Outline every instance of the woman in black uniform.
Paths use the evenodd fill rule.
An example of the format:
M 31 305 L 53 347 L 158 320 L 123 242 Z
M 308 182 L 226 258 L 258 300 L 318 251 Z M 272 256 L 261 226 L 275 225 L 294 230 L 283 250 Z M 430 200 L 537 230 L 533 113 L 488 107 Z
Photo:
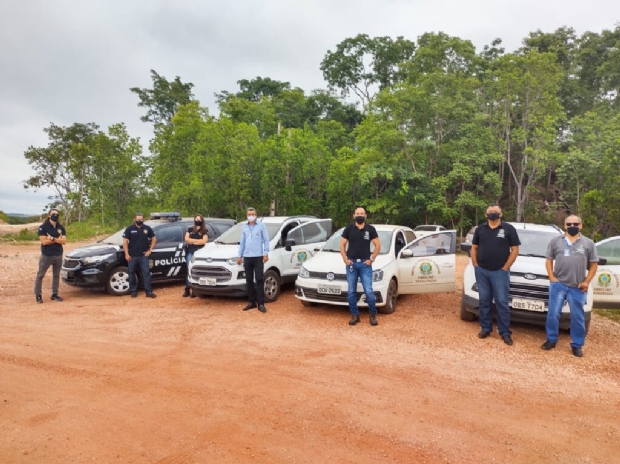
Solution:
M 189 264 L 194 253 L 194 252 L 202 247 L 207 243 L 208 239 L 205 222 L 203 216 L 197 213 L 194 218 L 194 226 L 188 228 L 184 239 L 186 246 L 186 264 L 188 267 L 188 275 L 189 273 Z M 188 297 L 195 298 L 194 292 L 190 292 L 189 278 L 186 278 L 186 286 L 182 297 Z

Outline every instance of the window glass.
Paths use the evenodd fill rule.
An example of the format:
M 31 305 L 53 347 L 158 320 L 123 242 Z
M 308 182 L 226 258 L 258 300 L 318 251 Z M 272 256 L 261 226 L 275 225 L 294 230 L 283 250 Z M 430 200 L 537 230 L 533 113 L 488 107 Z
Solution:
M 409 243 L 415 239 L 415 235 L 412 231 L 408 230 L 405 231 L 406 242 Z
M 179 242 L 183 241 L 183 231 L 181 226 L 169 226 L 156 229 L 154 232 L 158 242 Z
M 451 249 L 452 239 L 452 234 L 448 232 L 446 233 L 439 233 L 430 235 L 423 238 L 408 247 L 413 253 L 414 257 L 435 255 L 442 254 L 449 254 Z
M 620 264 L 620 239 L 615 239 L 606 242 L 597 246 L 597 253 L 599 257 L 607 258 L 607 264 L 612 265 L 616 265 Z

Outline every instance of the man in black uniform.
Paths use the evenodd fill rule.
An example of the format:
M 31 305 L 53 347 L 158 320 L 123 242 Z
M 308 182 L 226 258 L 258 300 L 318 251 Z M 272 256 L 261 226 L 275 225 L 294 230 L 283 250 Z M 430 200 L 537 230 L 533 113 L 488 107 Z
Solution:
M 41 253 L 38 272 L 35 281 L 34 291 L 37 303 L 43 303 L 42 294 L 42 280 L 51 265 L 53 269 L 52 292 L 51 299 L 57 301 L 64 300 L 58 295 L 60 274 L 62 265 L 63 245 L 66 244 L 66 229 L 58 222 L 59 216 L 58 210 L 52 208 L 48 214 L 48 219 L 38 228 L 38 236 L 41 243 Z
M 474 267 L 479 296 L 479 317 L 481 328 L 478 338 L 484 339 L 493 331 L 491 308 L 494 299 L 497 312 L 497 322 L 499 334 L 507 345 L 512 345 L 513 341 L 511 337 L 510 324 L 509 292 L 510 284 L 510 268 L 518 256 L 520 242 L 517 232 L 513 226 L 501 220 L 502 214 L 501 208 L 497 205 L 490 205 L 486 210 L 487 223 L 482 224 L 477 227 L 472 241 L 471 258 Z
M 352 315 L 348 325 L 356 325 L 359 321 L 359 310 L 357 304 L 357 283 L 359 278 L 362 284 L 369 310 L 370 324 L 374 326 L 378 325 L 376 317 L 377 312 L 376 305 L 376 297 L 372 288 L 372 264 L 380 251 L 380 242 L 376 229 L 365 222 L 367 215 L 364 208 L 358 206 L 353 215 L 355 223 L 348 226 L 343 230 L 340 248 L 341 255 L 346 266 L 346 271 L 348 286 L 348 296 L 349 308 Z M 374 249 L 371 255 L 370 246 L 372 242 Z
M 137 283 L 136 268 L 140 269 L 146 294 L 147 297 L 154 298 L 157 296 L 152 292 L 151 279 L 148 259 L 156 243 L 156 238 L 154 232 L 149 226 L 143 223 L 143 213 L 137 213 L 134 218 L 134 224 L 126 228 L 123 234 L 123 247 L 128 265 L 128 269 L 130 288 L 132 297 L 137 297 Z

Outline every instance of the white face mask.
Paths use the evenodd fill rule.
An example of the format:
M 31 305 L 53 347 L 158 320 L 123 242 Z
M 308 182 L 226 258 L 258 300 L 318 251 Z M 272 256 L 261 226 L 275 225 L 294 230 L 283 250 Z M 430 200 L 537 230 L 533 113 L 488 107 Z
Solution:
M 254 222 L 256 220 L 256 216 L 252 215 L 248 215 L 247 218 L 249 222 Z

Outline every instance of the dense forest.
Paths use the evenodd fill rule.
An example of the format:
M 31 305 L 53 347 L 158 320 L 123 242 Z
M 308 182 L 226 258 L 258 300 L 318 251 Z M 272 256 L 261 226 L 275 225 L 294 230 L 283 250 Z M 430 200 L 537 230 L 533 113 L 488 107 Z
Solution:
M 614 29 L 578 34 L 567 26 L 550 33 L 539 31 L 528 34 L 517 51 L 507 53 L 499 38 L 479 51 L 470 41 L 440 33 L 426 33 L 416 39 L 360 36 L 346 39 L 327 52 L 320 64 L 327 88 L 309 91 L 266 77 L 238 80 L 238 90 L 215 94 L 219 112 L 215 117 L 193 95 L 194 83 L 168 79 L 151 70 L 152 88 L 131 88 L 131 94 L 145 111 L 142 121 L 153 126 L 154 135 L 146 151 L 121 122 L 102 131 L 96 123 L 76 123 L 66 128 L 53 124 L 44 129 L 50 138 L 47 147 L 31 147 L 23 154 L 35 173 L 23 183 L 28 188 L 50 187 L 56 193 L 51 202 L 62 210 L 66 223 L 85 220 L 109 224 L 125 223 L 135 211 L 169 210 L 241 219 L 247 206 L 254 206 L 264 215 L 310 214 L 333 218 L 337 226 L 349 221 L 354 205 L 365 205 L 373 222 L 410 225 L 435 223 L 464 231 L 483 219 L 486 204 L 499 202 L 509 220 L 557 224 L 568 211 L 582 215 L 587 233 L 596 238 L 620 233 L 620 25 Z

